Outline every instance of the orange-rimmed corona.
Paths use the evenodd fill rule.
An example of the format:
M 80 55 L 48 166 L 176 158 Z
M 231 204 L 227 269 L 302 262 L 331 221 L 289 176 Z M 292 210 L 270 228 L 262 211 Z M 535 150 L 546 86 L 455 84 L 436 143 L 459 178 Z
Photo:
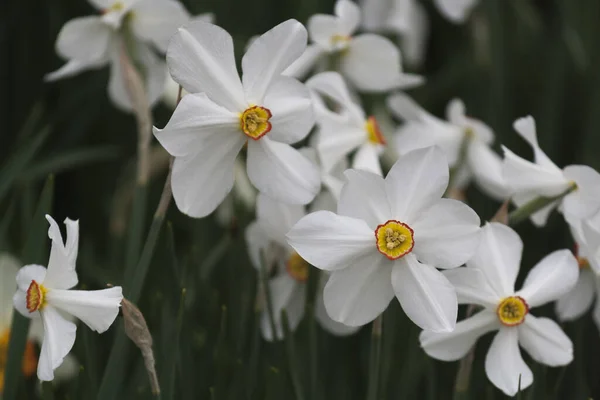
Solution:
M 499 304 L 497 308 L 497 315 L 501 323 L 506 326 L 516 326 L 523 323 L 527 314 L 529 311 L 529 307 L 526 301 L 521 296 L 511 296 L 503 299 Z
M 30 313 L 38 311 L 44 307 L 46 300 L 45 301 L 46 293 L 46 288 L 42 285 L 38 283 L 33 279 L 26 293 L 26 306 Z
M 367 132 L 367 136 L 370 143 L 377 144 L 386 145 L 386 141 L 380 129 L 379 125 L 374 117 L 370 116 L 367 120 L 365 124 L 365 129 Z
M 375 231 L 376 244 L 378 251 L 391 260 L 396 260 L 408 254 L 413 250 L 414 244 L 414 232 L 412 228 L 406 224 L 395 220 L 388 220 L 387 222 L 378 226 Z
M 294 252 L 290 256 L 287 261 L 286 266 L 287 271 L 292 278 L 299 282 L 306 282 L 308 278 L 309 272 L 310 264 L 303 259 L 298 253 Z
M 245 110 L 240 116 L 240 126 L 245 135 L 254 140 L 258 140 L 270 131 L 272 127 L 270 120 L 272 114 L 269 109 L 259 106 L 252 106 Z

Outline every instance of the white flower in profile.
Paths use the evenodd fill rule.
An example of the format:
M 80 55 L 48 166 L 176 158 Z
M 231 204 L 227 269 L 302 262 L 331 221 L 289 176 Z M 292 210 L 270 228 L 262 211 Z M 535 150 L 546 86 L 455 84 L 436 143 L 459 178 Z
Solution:
M 529 161 L 515 154 L 504 146 L 503 176 L 512 195 L 512 200 L 516 206 L 521 206 L 538 197 L 552 197 L 560 195 L 569 190 L 573 190 L 561 199 L 554 202 L 531 216 L 531 221 L 537 226 L 544 226 L 550 213 L 554 208 L 558 207 L 568 219 L 579 219 L 591 217 L 600 210 L 600 174 L 591 167 L 582 165 L 570 165 L 561 170 L 541 149 L 538 143 L 536 131 L 535 120 L 530 116 L 516 120 L 513 126 L 520 136 L 527 141 L 534 151 L 534 162 Z
M 320 97 L 315 103 L 318 130 L 315 138 L 314 144 L 324 169 L 328 171 L 338 164 L 352 152 L 356 151 L 352 163 L 352 168 L 361 169 L 382 175 L 379 157 L 383 151 L 386 141 L 374 117 L 367 117 L 361 106 L 353 101 L 349 91 L 341 75 L 336 72 L 323 72 L 312 77 L 305 84 Z M 339 112 L 331 112 L 322 105 L 326 100 L 334 102 Z
M 402 73 L 401 55 L 397 47 L 388 39 L 380 35 L 368 33 L 353 36 L 359 25 L 361 17 L 360 7 L 349 0 L 337 0 L 335 7 L 335 15 L 315 14 L 309 20 L 307 26 L 311 41 L 314 42 L 298 60 L 287 69 L 284 74 L 301 78 L 325 56 L 336 58 L 336 69 L 349 80 L 352 85 L 361 91 L 378 92 L 410 87 L 421 84 L 423 80 L 420 76 Z
M 402 53 L 408 64 L 418 66 L 423 62 L 426 49 L 426 43 L 429 31 L 429 21 L 427 13 L 423 5 L 417 0 L 361 0 L 362 19 L 361 24 L 364 29 L 369 32 L 398 35 L 400 39 L 400 46 Z
M 261 254 L 263 255 L 270 272 L 268 281 L 272 302 L 274 324 L 277 332 L 277 339 L 283 339 L 283 329 L 281 317 L 282 310 L 286 311 L 289 320 L 290 328 L 293 332 L 304 316 L 307 290 L 307 282 L 311 266 L 287 244 L 285 235 L 297 221 L 305 215 L 304 207 L 296 205 L 288 205 L 273 200 L 262 194 L 257 197 L 257 219 L 249 225 L 246 231 L 246 239 L 252 264 L 260 272 L 262 263 Z M 315 316 L 317 320 L 324 329 L 335 335 L 347 335 L 356 332 L 358 328 L 345 326 L 332 320 L 325 311 L 322 295 L 326 277 L 322 274 L 316 296 L 315 307 Z M 261 322 L 261 331 L 264 338 L 270 341 L 274 339 L 268 312 L 265 304 L 265 309 L 262 313 Z
M 111 70 L 108 87 L 109 96 L 116 106 L 126 111 L 131 110 L 132 106 L 124 83 L 120 54 L 124 41 L 128 42 L 135 52 L 129 55 L 135 62 L 143 67 L 146 80 L 146 89 L 149 103 L 154 104 L 162 95 L 165 83 L 166 69 L 164 61 L 155 53 L 155 49 L 162 52 L 166 51 L 168 41 L 178 27 L 189 20 L 189 15 L 179 1 L 170 0 L 90 0 L 91 4 L 99 10 L 99 15 L 76 18 L 68 22 L 62 27 L 56 42 L 56 52 L 68 62 L 64 66 L 45 76 L 46 82 L 73 76 L 85 70 L 100 68 L 110 64 Z
M 497 223 L 489 223 L 482 229 L 480 246 L 472 259 L 467 262 L 467 266 L 443 273 L 456 288 L 459 304 L 474 304 L 484 307 L 481 311 L 457 323 L 454 331 L 449 333 L 422 332 L 420 336 L 421 346 L 430 357 L 445 361 L 453 361 L 464 357 L 481 336 L 492 331 L 497 331 L 485 360 L 485 369 L 488 379 L 508 396 L 515 396 L 519 387 L 523 390 L 533 383 L 533 374 L 521 357 L 519 345 L 524 348 L 535 361 L 548 366 L 561 366 L 570 363 L 573 358 L 573 346 L 571 340 L 552 319 L 532 316 L 530 310 L 555 300 L 574 287 L 579 273 L 576 259 L 569 250 L 558 250 L 548 255 L 529 271 L 521 290 L 515 291 L 514 286 L 520 267 L 523 244 L 517 233 L 507 226 Z
M 63 315 L 73 316 L 85 323 L 89 328 L 100 333 L 105 331 L 111 326 L 118 314 L 121 301 L 123 299 L 121 287 L 92 291 L 71 290 L 78 282 L 75 266 L 78 250 L 79 229 L 78 222 L 67 218 L 65 222 L 67 229 L 67 239 L 64 243 L 59 227 L 48 214 L 46 218 L 50 224 L 48 234 L 53 243 L 47 268 L 40 265 L 27 265 L 21 268 L 16 276 L 17 290 L 13 298 L 14 307 L 24 316 L 30 318 L 41 318 L 44 329 L 44 334 L 37 371 L 38 378 L 43 381 L 54 380 L 54 370 L 60 366 L 75 343 L 76 325 Z
M 324 291 L 325 308 L 332 319 L 350 326 L 361 326 L 373 320 L 386 309 L 391 300 L 396 296 L 405 312 L 411 320 L 424 329 L 436 331 L 453 331 L 457 315 L 457 303 L 456 292 L 444 275 L 435 268 L 455 268 L 466 262 L 475 252 L 479 238 L 479 218 L 473 210 L 459 201 L 442 198 L 448 184 L 449 173 L 446 159 L 442 151 L 434 147 L 412 151 L 401 157 L 394 165 L 385 179 L 368 171 L 354 170 L 345 171 L 348 181 L 343 187 L 336 214 L 328 211 L 321 211 L 309 214 L 298 221 L 287 235 L 288 243 L 309 263 L 331 274 Z
M 414 149 L 436 145 L 443 149 L 448 159 L 450 167 L 457 168 L 451 184 L 453 188 L 463 190 L 473 180 L 484 193 L 498 200 L 505 200 L 509 195 L 502 173 L 502 159 L 490 147 L 494 141 L 494 135 L 491 129 L 481 121 L 466 116 L 464 103 L 458 99 L 454 99 L 449 102 L 446 111 L 447 122 L 427 112 L 406 95 L 402 93 L 395 93 L 388 98 L 388 106 L 394 115 L 404 122 L 398 129 L 394 137 L 394 145 L 399 154 L 404 154 Z
M 579 279 L 573 289 L 558 299 L 555 305 L 555 309 L 558 317 L 561 321 L 571 321 L 579 318 L 588 311 L 596 298 L 596 304 L 593 311 L 593 317 L 594 321 L 600 330 L 600 302 L 598 299 L 600 292 L 600 213 L 589 220 L 568 220 L 572 235 L 575 241 L 575 253 L 580 269 Z
M 167 62 L 173 79 L 189 92 L 181 101 L 164 129 L 153 128 L 156 138 L 175 159 L 172 172 L 172 185 L 175 202 L 182 212 L 193 217 L 202 217 L 211 213 L 232 189 L 234 182 L 233 166 L 239 153 L 247 143 L 247 170 L 249 179 L 258 190 L 277 200 L 292 204 L 308 204 L 320 189 L 319 171 L 316 166 L 290 145 L 306 138 L 315 122 L 309 90 L 294 78 L 280 75 L 282 71 L 301 55 L 306 46 L 307 34 L 305 28 L 296 20 L 288 20 L 270 30 L 255 40 L 242 59 L 243 76 L 240 81 L 235 63 L 232 37 L 218 26 L 202 22 L 193 22 L 181 28 L 171 41 L 167 53 Z
M 467 20 L 475 6 L 478 4 L 479 0 L 434 0 L 434 3 L 438 9 L 441 14 L 448 20 L 456 24 L 462 24 Z

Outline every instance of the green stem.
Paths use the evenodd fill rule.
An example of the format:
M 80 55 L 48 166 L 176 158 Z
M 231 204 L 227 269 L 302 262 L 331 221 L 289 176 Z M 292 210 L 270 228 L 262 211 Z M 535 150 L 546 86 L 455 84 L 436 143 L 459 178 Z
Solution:
M 467 355 L 460 361 L 459 368 L 457 374 L 455 383 L 454 400 L 464 400 L 468 399 L 469 395 L 468 394 L 472 364 L 474 359 L 476 344 L 474 344 L 471 348 Z M 466 318 L 468 318 L 472 315 L 475 310 L 475 306 L 471 305 L 467 308 Z
M 311 399 L 316 400 L 318 397 L 317 389 L 318 373 L 318 347 L 317 334 L 318 334 L 315 315 L 316 297 L 318 289 L 320 277 L 320 270 L 312 266 L 309 270 L 309 279 L 306 287 L 307 293 L 306 298 L 305 311 L 306 319 L 308 324 L 309 358 L 310 383 L 311 395 Z
M 269 281 L 268 267 L 266 261 L 266 257 L 261 252 L 261 283 L 265 298 L 268 316 L 271 329 L 272 333 L 273 341 L 278 340 L 278 332 L 276 328 L 270 288 Z
M 515 226 L 528 219 L 532 215 L 555 202 L 559 201 L 569 194 L 577 189 L 576 183 L 572 183 L 565 191 L 558 195 L 553 197 L 538 197 L 521 206 L 509 214 L 508 221 L 508 226 Z
M 383 315 L 379 315 L 373 322 L 372 326 L 369 368 L 369 378 L 368 385 L 367 400 L 377 400 L 379 386 L 381 362 L 382 338 L 382 329 Z
M 463 139 L 460 146 L 458 158 L 456 165 L 450 169 L 450 176 L 449 180 L 448 189 L 453 188 L 459 172 L 466 163 L 468 148 L 470 143 L 473 136 L 473 132 L 468 128 L 464 133 Z
M 285 310 L 282 310 L 281 315 L 286 350 L 288 362 L 288 367 L 296 399 L 297 400 L 305 400 L 304 394 L 298 373 L 297 368 L 298 363 L 296 357 L 295 345 L 293 335 L 290 328 L 287 314 Z

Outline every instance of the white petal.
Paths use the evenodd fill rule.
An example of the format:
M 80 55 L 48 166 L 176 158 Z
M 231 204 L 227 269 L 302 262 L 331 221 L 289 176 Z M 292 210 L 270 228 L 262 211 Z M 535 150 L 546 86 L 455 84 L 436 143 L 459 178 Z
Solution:
M 492 149 L 485 144 L 478 141 L 474 141 L 469 145 L 467 155 L 467 160 L 469 167 L 472 172 L 477 184 L 485 194 L 499 201 L 503 201 L 510 196 L 502 171 L 502 160 L 499 155 L 495 153 Z
M 234 55 L 232 38 L 225 30 L 215 25 L 199 21 L 193 21 L 178 30 L 171 40 L 167 52 L 167 62 L 172 78 L 190 93 L 205 92 L 211 100 L 231 111 L 242 112 L 247 106 L 241 82 L 236 67 Z
M 89 69 L 102 67 L 106 64 L 107 60 L 102 60 L 98 62 L 82 62 L 78 60 L 70 60 L 59 69 L 45 75 L 44 80 L 45 82 L 49 82 L 73 76 L 85 70 Z
M 249 140 L 248 145 L 247 169 L 249 179 L 257 188 L 261 192 L 276 200 L 292 204 L 306 204 L 313 200 L 320 189 L 320 174 L 317 167 L 295 149 L 289 145 L 272 140 L 265 136 L 257 141 Z
M 441 14 L 447 19 L 452 22 L 457 24 L 461 24 L 465 22 L 469 15 L 473 7 L 477 4 L 478 0 L 434 0 L 434 2 Z
M 574 181 L 577 185 L 577 189 L 565 197 L 562 202 L 564 213 L 569 214 L 576 218 L 589 218 L 596 214 L 600 208 L 600 174 L 592 168 L 584 165 L 571 165 L 564 168 L 564 176 L 569 180 Z
M 188 21 L 190 16 L 180 2 L 171 0 L 145 0 L 134 4 L 131 10 L 133 17 L 131 21 L 131 27 L 135 35 L 146 41 L 152 41 L 161 52 L 166 52 L 169 41 L 173 35 L 177 32 L 177 29 Z
M 525 319 L 524 323 L 518 326 L 518 338 L 521 345 L 530 355 L 536 362 L 553 367 L 569 364 L 573 359 L 573 344 L 569 338 L 555 322 L 548 318 L 537 318 L 530 314 L 528 314 Z
M 378 35 L 369 33 L 356 36 L 350 42 L 348 48 L 342 56 L 340 63 L 340 72 L 357 88 L 362 91 L 373 91 L 378 92 L 390 90 L 398 87 L 401 79 L 401 75 L 400 54 L 396 46 L 388 39 Z
M 485 369 L 489 380 L 498 388 L 509 396 L 513 396 L 518 392 L 520 383 L 520 390 L 523 390 L 531 385 L 533 381 L 533 374 L 522 358 L 520 352 L 518 342 L 518 330 L 515 328 L 502 327 L 494 338 L 486 356 L 485 365 Z
M 247 102 L 253 104 L 261 104 L 266 93 L 273 80 L 281 75 L 284 70 L 300 57 L 306 48 L 308 34 L 303 25 L 296 20 L 290 19 L 274 27 L 256 39 L 251 45 L 242 60 L 243 75 L 242 79 Z
M 404 121 L 421 121 L 428 113 L 419 105 L 407 95 L 401 92 L 397 92 L 387 97 L 386 101 L 386 105 L 393 115 Z
M 414 256 L 409 255 L 394 263 L 392 274 L 392 282 L 395 293 L 404 311 L 411 320 L 422 329 L 435 332 L 449 332 L 453 330 L 456 324 L 458 305 L 456 291 L 446 277 L 432 266 L 418 262 Z
M 323 273 L 322 273 L 315 301 L 315 317 L 323 329 L 336 336 L 345 336 L 350 335 L 358 331 L 360 327 L 349 326 L 335 321 L 328 315 L 325 306 L 323 293 L 328 277 Z
M 587 257 L 590 264 L 590 266 L 596 275 L 600 275 L 600 232 L 597 226 L 596 216 L 592 221 L 585 220 L 581 225 L 582 236 L 579 236 L 584 240 L 580 242 L 579 255 Z
M 477 269 L 468 267 L 466 268 L 459 268 L 442 272 L 455 288 L 459 304 L 474 304 L 483 306 L 489 309 L 495 309 L 500 299 L 495 291 L 490 285 L 483 272 Z
M 335 16 L 322 14 L 315 14 L 308 19 L 307 28 L 311 40 L 323 49 L 329 51 L 336 50 L 332 38 L 337 35 L 342 36 L 344 35 L 342 25 L 340 18 Z
M 245 237 L 250 260 L 253 266 L 260 271 L 262 266 L 261 253 L 267 251 L 271 242 L 270 238 L 268 237 L 263 228 L 259 225 L 257 221 L 252 221 L 245 230 Z
M 414 231 L 414 252 L 419 260 L 428 264 L 441 268 L 452 268 L 460 266 L 469 260 L 477 250 L 480 238 L 480 219 L 476 212 L 468 206 L 460 201 L 449 199 L 441 199 L 424 213 L 411 226 Z
M 4 329 L 5 326 L 9 326 L 11 322 L 13 302 L 13 297 L 17 288 L 16 279 L 20 266 L 19 261 L 15 258 L 7 253 L 0 253 L 0 330 Z
M 429 18 L 426 10 L 420 2 L 408 2 L 411 3 L 408 20 L 409 28 L 402 33 L 401 43 L 402 54 L 405 58 L 407 64 L 414 66 L 420 66 L 424 61 L 426 53 L 430 27 Z
M 224 128 L 220 128 L 211 132 L 202 143 L 202 147 L 196 154 L 184 157 L 176 157 L 173 166 L 171 181 L 174 199 L 180 211 L 187 215 L 198 218 L 206 216 L 213 212 L 231 190 L 234 183 L 234 162 L 245 141 L 244 134 Z
M 68 218 L 64 221 L 67 228 L 67 242 L 64 244 L 60 230 L 57 224 L 51 216 L 47 215 L 45 216 L 50 225 L 48 235 L 52 242 L 51 251 L 46 274 L 43 283 L 47 288 L 58 289 L 69 289 L 78 284 L 78 278 L 75 270 L 78 251 L 79 231 L 78 221 L 73 221 Z
M 392 214 L 386 193 L 385 182 L 380 176 L 367 171 L 353 170 L 347 170 L 345 174 L 347 181 L 342 188 L 337 210 L 338 214 L 360 219 L 366 222 L 373 232 L 374 232 L 378 225 L 383 224 L 391 219 Z
M 32 265 L 34 264 L 21 267 L 17 274 L 16 278 L 16 282 L 19 290 L 26 292 L 28 289 L 32 281 L 34 280 L 38 283 L 43 283 L 47 272 L 46 268 L 40 265 Z
M 555 251 L 545 257 L 535 266 L 529 272 L 518 295 L 524 298 L 530 307 L 536 307 L 557 299 L 572 289 L 576 284 L 579 274 L 579 269 L 577 261 L 571 252 L 565 249 Z
M 290 205 L 276 201 L 263 194 L 259 194 L 257 198 L 256 212 L 257 214 L 257 221 L 264 231 L 272 240 L 284 245 L 286 245 L 286 235 L 289 231 L 305 214 L 303 206 L 297 205 Z
M 366 132 L 362 129 L 358 129 L 350 120 L 348 116 L 326 118 L 324 115 L 319 122 L 319 128 L 316 137 L 316 148 L 324 171 L 329 172 L 349 154 L 366 141 Z
M 204 144 L 212 134 L 218 135 L 233 134 L 237 133 L 240 137 L 239 116 L 211 101 L 205 93 L 184 95 L 164 129 L 154 128 L 154 134 L 163 147 L 173 156 L 187 156 L 194 155 Z M 228 130 L 222 133 L 221 130 Z
M 290 77 L 279 76 L 274 79 L 265 96 L 263 105 L 271 111 L 272 115 L 269 121 L 272 125 L 272 129 L 268 134 L 269 138 L 276 141 L 291 144 L 295 143 L 303 139 L 308 135 L 314 124 L 315 120 L 311 99 L 308 89 L 301 83 L 295 79 Z
M 385 310 L 394 296 L 391 279 L 392 264 L 379 253 L 371 253 L 369 257 L 356 258 L 350 261 L 345 269 L 336 271 L 332 273 L 325 287 L 324 294 L 324 301 L 327 313 L 334 321 L 350 326 L 362 326 L 372 321 Z
M 392 215 L 399 220 L 410 222 L 415 221 L 421 213 L 433 206 L 441 199 L 448 185 L 449 177 L 448 163 L 442 151 L 434 146 L 424 149 L 414 150 L 400 157 L 390 170 L 385 180 L 387 194 L 392 210 Z
M 269 288 L 271 297 L 273 317 L 278 340 L 283 337 L 283 330 L 281 316 L 281 311 L 288 308 L 290 303 L 294 296 L 294 292 L 301 288 L 304 293 L 304 288 L 299 286 L 295 280 L 285 273 L 277 277 L 269 280 Z M 272 331 L 270 317 L 267 310 L 265 309 L 261 318 L 261 330 L 264 338 L 269 341 L 273 341 L 273 333 Z M 301 306 L 304 307 L 304 302 Z
M 349 217 L 338 215 L 328 211 L 317 211 L 302 218 L 287 234 L 288 243 L 307 261 L 318 268 L 325 270 L 336 270 L 348 267 L 354 260 L 367 258 L 374 254 L 378 255 L 372 230 L 361 220 Z
M 491 288 L 492 286 L 499 299 L 514 294 L 514 285 L 519 271 L 523 247 L 523 243 L 518 234 L 511 228 L 503 224 L 492 222 L 485 225 L 481 230 L 480 244 L 475 254 L 467 263 L 467 267 L 480 270 L 484 275 Z
M 358 27 L 361 17 L 361 11 L 357 4 L 349 0 L 337 0 L 335 6 L 335 15 L 339 17 L 341 26 L 344 33 L 348 35 L 352 34 Z
M 521 137 L 529 143 L 533 150 L 535 163 L 551 171 L 560 172 L 560 170 L 541 149 L 538 143 L 536 129 L 535 120 L 530 115 L 516 120 L 513 125 L 513 128 L 518 132 Z
M 580 271 L 579 277 L 575 286 L 572 290 L 565 294 L 557 300 L 555 310 L 557 315 L 561 321 L 569 321 L 577 319 L 589 310 L 595 298 L 595 277 L 592 271 L 586 269 Z
M 379 159 L 379 153 L 383 148 L 378 145 L 375 145 L 371 143 L 366 143 L 360 146 L 353 159 L 352 168 L 366 171 L 371 172 L 382 177 L 383 173 L 381 169 L 381 165 Z
M 123 298 L 121 287 L 113 287 L 107 289 L 90 291 L 70 290 L 49 290 L 46 295 L 46 299 L 49 305 L 76 317 L 83 322 L 91 329 L 97 332 L 102 333 L 110 327 L 118 315 L 121 302 Z
M 288 67 L 282 72 L 282 75 L 293 77 L 297 79 L 302 79 L 310 72 L 325 53 L 324 49 L 320 46 L 316 44 L 309 44 L 306 48 L 302 55 L 298 58 Z
M 68 59 L 74 59 L 83 62 L 89 63 L 107 59 L 109 46 L 112 35 L 111 29 L 102 22 L 101 18 L 94 16 L 71 19 L 63 26 L 58 36 L 56 44 L 56 51 L 62 57 Z
M 498 320 L 494 312 L 484 310 L 456 324 L 455 329 L 451 332 L 445 332 L 439 333 L 428 331 L 422 331 L 419 337 L 420 344 L 423 349 L 429 356 L 439 360 L 448 361 L 454 361 L 463 358 L 474 345 L 479 338 L 485 334 L 493 330 L 498 329 Z
M 14 293 L 14 296 L 12 298 L 13 305 L 16 310 L 24 317 L 32 319 L 40 316 L 38 312 L 30 313 L 27 307 L 26 298 L 26 291 L 19 289 Z M 11 322 L 12 321 L 8 321 L 7 326 L 10 326 Z
M 364 113 L 358 104 L 353 100 L 348 87 L 340 74 L 333 71 L 327 71 L 315 75 L 308 80 L 306 84 L 310 89 L 315 91 L 322 97 L 335 101 L 340 106 L 346 109 L 352 107 L 351 111 L 357 111 L 358 115 L 354 118 L 364 122 L 365 117 Z
M 365 31 L 378 32 L 384 30 L 385 26 L 384 26 L 390 10 L 390 1 L 372 0 L 362 0 L 359 2 L 362 13 L 362 26 Z
M 37 372 L 39 380 L 46 381 L 50 381 L 54 379 L 54 370 L 61 365 L 65 357 L 70 351 L 74 345 L 76 334 L 76 325 L 62 317 L 57 309 L 47 304 L 41 313 L 44 329 L 44 339 L 41 348 Z

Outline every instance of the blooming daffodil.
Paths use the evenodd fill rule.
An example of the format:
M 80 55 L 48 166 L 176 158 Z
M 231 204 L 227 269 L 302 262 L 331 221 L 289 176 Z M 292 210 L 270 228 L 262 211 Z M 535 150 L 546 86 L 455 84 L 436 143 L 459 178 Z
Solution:
M 67 229 L 67 239 L 64 243 L 59 227 L 48 214 L 46 218 L 50 224 L 48 234 L 52 244 L 48 268 L 38 265 L 27 265 L 21 268 L 16 276 L 17 290 L 13 298 L 14 307 L 24 316 L 30 318 L 41 318 L 44 334 L 37 370 L 38 378 L 43 381 L 54 380 L 54 370 L 60 366 L 74 345 L 77 326 L 64 316 L 72 316 L 82 321 L 91 329 L 101 334 L 111 326 L 118 314 L 121 301 L 123 299 L 121 287 L 113 287 L 108 289 L 91 291 L 71 290 L 78 282 L 75 266 L 78 250 L 79 229 L 78 222 L 67 218 L 65 222 Z
M 529 271 L 521 290 L 515 291 L 514 286 L 520 267 L 523 244 L 517 233 L 508 226 L 497 223 L 489 223 L 482 229 L 480 246 L 472 259 L 467 262 L 467 267 L 444 272 L 446 276 L 455 287 L 461 304 L 474 304 L 484 307 L 481 311 L 457 323 L 454 331 L 447 333 L 422 332 L 420 336 L 421 346 L 430 357 L 445 361 L 458 360 L 467 354 L 480 336 L 492 331 L 497 331 L 485 358 L 485 369 L 488 379 L 507 395 L 514 396 L 519 388 L 524 389 L 533 383 L 533 374 L 521 357 L 519 345 L 524 348 L 535 361 L 548 366 L 561 366 L 570 363 L 573 358 L 573 346 L 571 341 L 556 323 L 549 318 L 535 317 L 530 313 L 531 309 L 541 306 L 558 298 L 573 288 L 579 273 L 576 259 L 569 250 L 558 250 L 548 255 Z
M 368 171 L 354 170 L 345 171 L 348 181 L 343 187 L 336 213 L 325 211 L 314 212 L 299 220 L 287 235 L 288 242 L 302 258 L 318 268 L 331 273 L 324 291 L 325 308 L 332 319 L 350 326 L 361 326 L 373 320 L 384 311 L 395 295 L 410 319 L 423 329 L 438 331 L 453 331 L 457 315 L 457 300 L 455 290 L 447 279 L 436 268 L 455 268 L 466 262 L 476 250 L 479 238 L 479 218 L 473 210 L 459 201 L 441 198 L 448 185 L 449 173 L 446 159 L 442 151 L 434 147 L 412 151 L 401 157 L 393 166 L 385 179 Z

